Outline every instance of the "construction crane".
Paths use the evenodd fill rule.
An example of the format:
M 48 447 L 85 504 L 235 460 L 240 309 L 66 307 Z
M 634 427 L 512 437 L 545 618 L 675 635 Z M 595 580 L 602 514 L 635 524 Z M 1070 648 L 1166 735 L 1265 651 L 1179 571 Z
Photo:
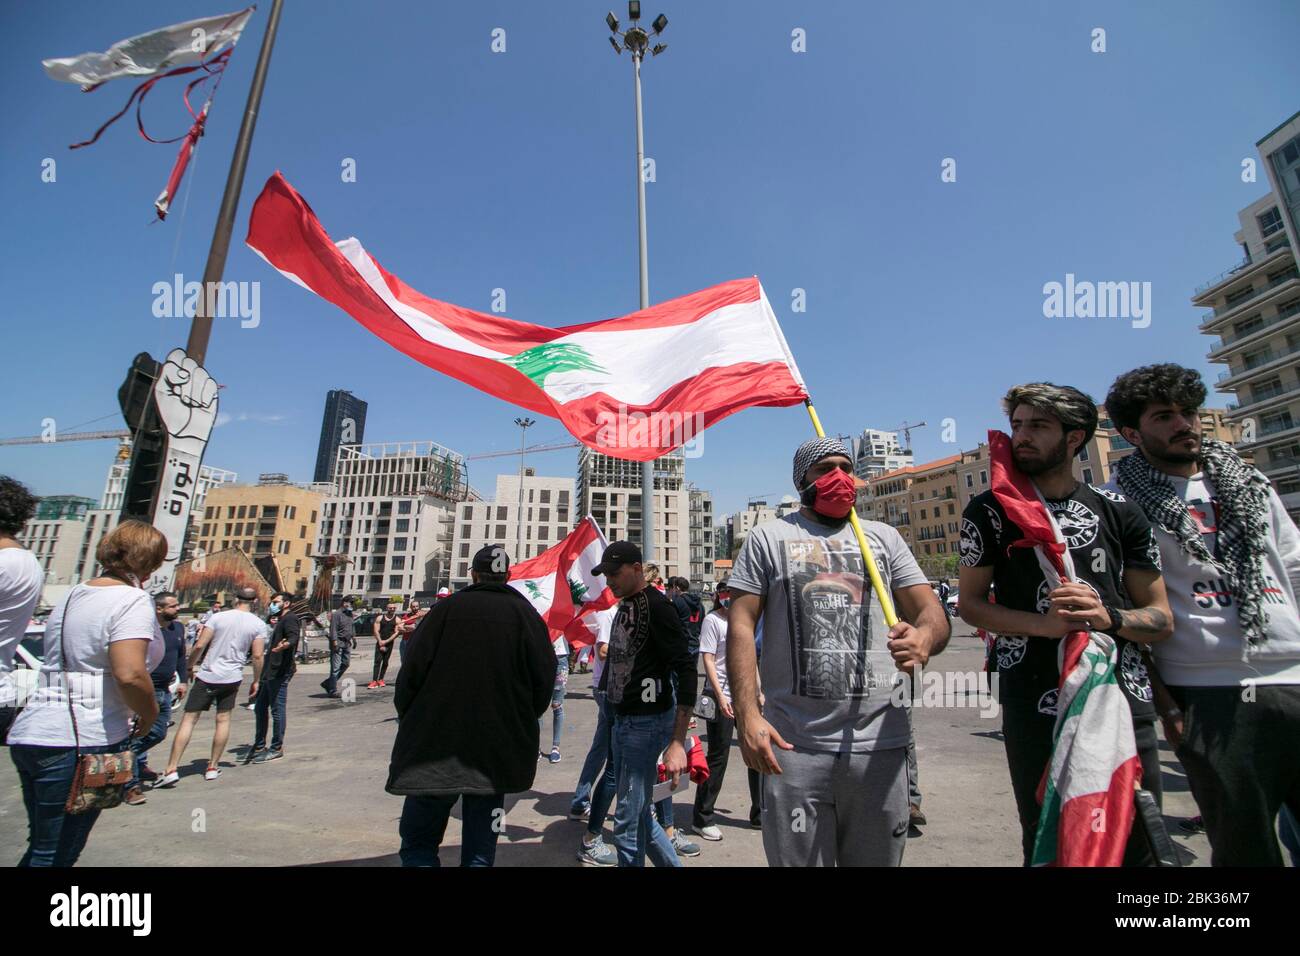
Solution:
M 109 430 L 105 431 L 57 433 L 50 436 L 28 436 L 0 439 L 0 446 L 91 440 L 123 439 L 131 437 L 131 433 L 126 430 Z
M 885 430 L 895 432 L 902 431 L 905 439 L 905 450 L 911 452 L 911 430 L 926 426 L 927 422 L 911 423 L 904 421 L 901 425 Z
M 581 442 L 575 442 L 547 445 L 532 446 L 522 450 L 512 450 L 478 454 L 465 457 L 465 461 L 479 460 L 499 457 L 516 456 L 523 454 L 561 450 L 582 447 Z

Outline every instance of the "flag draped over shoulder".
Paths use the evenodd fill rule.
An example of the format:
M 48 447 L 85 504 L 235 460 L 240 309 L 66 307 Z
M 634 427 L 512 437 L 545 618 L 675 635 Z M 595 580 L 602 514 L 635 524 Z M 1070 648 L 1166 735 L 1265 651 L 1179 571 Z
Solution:
M 613 606 L 617 602 L 602 576 L 593 572 L 608 542 L 594 519 L 587 515 L 565 539 L 536 557 L 513 565 L 510 569 L 508 583 L 526 597 L 546 622 L 553 640 L 563 635 L 571 646 L 579 647 L 595 643 L 595 633 L 586 619 Z
M 1034 865 L 1079 866 L 1120 866 L 1135 815 L 1134 790 L 1141 776 L 1130 710 L 1116 679 L 1117 654 L 1114 640 L 1103 633 L 1076 631 L 1062 639 L 1058 655 L 1061 676 L 1051 758 L 1039 788 L 1040 818 L 1032 859 Z M 1015 467 L 1009 437 L 1000 431 L 989 431 L 992 493 L 1026 537 L 1013 545 L 1033 547 L 1050 588 L 1073 579 L 1073 562 L 1062 535 L 1033 482 Z
M 679 447 L 714 422 L 750 406 L 788 406 L 804 401 L 808 393 L 758 278 L 734 280 L 618 318 L 553 329 L 478 312 L 427 297 L 383 269 L 355 237 L 333 242 L 306 202 L 278 172 L 268 180 L 251 213 L 247 244 L 289 279 L 340 307 L 374 334 L 421 363 L 513 404 L 556 418 L 583 444 L 619 458 L 646 461 Z

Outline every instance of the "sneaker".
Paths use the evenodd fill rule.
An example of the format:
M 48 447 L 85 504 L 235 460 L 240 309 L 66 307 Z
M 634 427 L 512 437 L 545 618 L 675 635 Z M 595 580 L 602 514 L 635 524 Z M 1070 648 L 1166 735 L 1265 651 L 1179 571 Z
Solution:
M 1188 833 L 1195 834 L 1205 832 L 1205 828 L 1203 818 L 1200 814 L 1191 818 L 1179 822 L 1179 828 Z
M 368 689 L 377 689 L 379 686 L 379 682 L 373 680 L 367 684 Z
M 124 795 L 123 799 L 126 804 L 134 806 L 141 805 L 147 802 L 146 798 L 140 786 L 135 786 L 127 790 Z
M 762 830 L 762 826 L 761 815 L 751 815 L 750 820 L 750 826 L 754 829 Z
M 679 830 L 675 830 L 672 840 L 673 847 L 678 856 L 687 857 L 692 857 L 699 856 L 701 852 L 699 845 L 689 841 L 684 838 Z
M 555 764 L 561 762 L 561 754 L 558 748 L 553 748 L 548 758 L 550 763 Z
M 927 819 L 917 804 L 910 804 L 909 809 L 909 825 L 916 827 L 921 827 L 927 825 Z
M 172 771 L 166 773 L 156 781 L 154 788 L 173 788 L 180 778 L 178 771 Z
M 579 860 L 584 864 L 605 867 L 617 865 L 617 856 L 615 851 L 603 842 L 603 838 L 598 835 L 592 842 L 588 843 L 584 837 L 577 854 Z
M 214 781 L 221 775 L 222 771 L 218 768 L 209 766 L 204 774 L 205 781 Z
M 264 752 L 266 748 L 263 746 L 250 746 L 245 756 L 243 763 L 246 765 L 257 760 L 258 756 Z
M 273 749 L 261 751 L 252 761 L 259 764 L 283 757 L 283 750 Z
M 378 681 L 378 687 L 382 688 L 387 686 L 385 681 L 381 679 L 381 680 Z
M 146 766 L 140 768 L 139 777 L 144 782 L 152 783 L 157 781 L 160 775 Z
M 694 832 L 698 834 L 703 839 L 714 842 L 720 841 L 724 838 L 722 832 L 718 826 L 714 825 L 709 825 L 702 827 L 694 828 Z
M 580 821 L 588 818 L 590 814 L 590 804 L 572 805 L 569 811 L 568 818 L 574 821 Z

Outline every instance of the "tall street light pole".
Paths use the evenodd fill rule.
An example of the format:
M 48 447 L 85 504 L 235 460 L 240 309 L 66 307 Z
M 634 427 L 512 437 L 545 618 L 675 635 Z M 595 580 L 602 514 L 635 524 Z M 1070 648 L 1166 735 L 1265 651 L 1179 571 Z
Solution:
M 641 65 L 649 45 L 650 35 L 638 23 L 641 13 L 639 0 L 630 0 L 628 7 L 632 25 L 625 31 L 619 32 L 617 19 L 612 12 L 607 14 L 606 22 L 611 31 L 610 42 L 619 55 L 625 49 L 631 53 L 634 67 L 635 115 L 636 129 L 636 173 L 638 212 L 640 310 L 649 307 L 648 257 L 644 165 L 644 146 L 641 77 Z M 654 562 L 654 460 L 641 463 L 642 531 L 642 549 L 645 561 Z M 661 14 L 651 24 L 654 36 L 659 36 L 667 24 L 667 17 Z M 667 49 L 666 44 L 656 43 L 649 51 L 654 58 Z
M 515 555 L 515 564 L 525 559 L 522 550 L 522 535 L 524 516 L 523 508 L 524 474 L 525 438 L 527 428 L 535 424 L 535 420 L 526 417 L 515 419 L 515 424 L 521 428 L 520 462 L 519 469 L 519 488 L 517 518 L 517 539 Z

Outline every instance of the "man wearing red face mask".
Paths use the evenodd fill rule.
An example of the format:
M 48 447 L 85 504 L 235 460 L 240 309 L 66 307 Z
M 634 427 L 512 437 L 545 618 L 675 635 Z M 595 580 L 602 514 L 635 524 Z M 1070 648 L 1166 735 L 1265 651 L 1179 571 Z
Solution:
M 898 671 L 910 672 L 943 649 L 950 634 L 949 622 L 927 580 L 897 530 L 876 521 L 862 524 L 885 586 L 904 620 L 888 629 L 865 570 L 861 552 L 849 520 L 858 489 L 847 448 L 835 438 L 806 441 L 794 455 L 793 479 L 804 506 L 798 512 L 756 527 L 746 538 L 728 581 L 732 593 L 726 663 L 744 763 L 762 774 L 762 837 L 769 866 L 900 865 L 908 829 L 909 811 L 906 754 L 910 733 L 910 712 L 895 705 L 891 693 Z M 765 702 L 760 710 L 754 635 L 761 616 L 764 633 L 761 679 Z

